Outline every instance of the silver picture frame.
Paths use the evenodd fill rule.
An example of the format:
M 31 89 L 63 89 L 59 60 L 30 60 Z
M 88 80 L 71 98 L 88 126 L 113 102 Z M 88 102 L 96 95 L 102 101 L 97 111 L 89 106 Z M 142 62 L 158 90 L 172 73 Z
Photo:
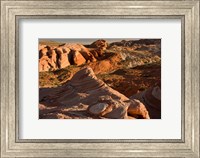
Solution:
M 199 133 L 199 108 L 199 53 L 199 12 L 200 0 L 171 0 L 167 1 L 163 0 L 147 1 L 139 0 L 131 1 L 117 1 L 109 0 L 109 1 L 95 0 L 82 1 L 62 0 L 58 1 L 40 0 L 1 0 L 1 89 L 1 136 L 1 157 L 174 157 L 199 158 L 199 140 L 200 142 Z M 90 18 L 97 19 L 115 18 L 138 19 L 144 18 L 147 19 L 181 19 L 182 30 L 181 49 L 181 79 L 182 83 L 181 90 L 181 107 L 182 111 L 181 116 L 181 139 L 145 140 L 119 140 L 102 139 L 88 140 L 81 139 L 74 140 L 68 139 L 56 140 L 52 139 L 30 140 L 19 139 L 19 70 L 19 19 L 38 19 L 40 18 L 49 19 L 73 19 L 77 18 L 86 19 Z

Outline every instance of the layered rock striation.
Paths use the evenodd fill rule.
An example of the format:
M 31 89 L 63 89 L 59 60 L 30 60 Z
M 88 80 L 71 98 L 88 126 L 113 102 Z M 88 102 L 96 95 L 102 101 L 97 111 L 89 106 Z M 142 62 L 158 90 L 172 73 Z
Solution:
M 39 92 L 40 100 L 40 118 L 89 118 L 102 118 L 119 119 L 136 118 L 140 118 L 149 119 L 149 115 L 147 110 L 143 104 L 139 101 L 135 99 L 131 100 L 122 94 L 115 90 L 111 88 L 106 84 L 102 81 L 98 79 L 95 75 L 93 71 L 90 67 L 85 67 L 74 75 L 71 80 L 64 85 L 56 88 L 41 88 Z

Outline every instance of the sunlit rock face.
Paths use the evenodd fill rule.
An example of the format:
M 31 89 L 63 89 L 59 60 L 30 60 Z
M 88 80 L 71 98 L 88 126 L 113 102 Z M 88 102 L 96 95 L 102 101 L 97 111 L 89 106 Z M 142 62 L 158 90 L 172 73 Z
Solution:
M 131 100 L 122 94 L 115 90 L 111 88 L 106 84 L 102 81 L 98 79 L 95 75 L 93 71 L 90 67 L 85 67 L 74 75 L 71 80 L 64 85 L 56 88 L 46 88 L 40 89 L 40 118 L 51 118 L 51 114 L 53 118 L 57 117 L 58 118 L 104 118 L 117 119 L 140 118 L 149 119 L 148 111 L 142 103 L 137 100 Z
M 68 43 L 61 45 L 57 47 L 52 47 L 45 45 L 39 45 L 39 70 L 40 72 L 49 71 L 53 71 L 59 69 L 64 68 L 70 65 L 78 65 L 78 66 L 89 62 L 93 62 L 97 61 L 97 59 L 103 55 L 104 51 L 107 47 L 108 45 L 106 41 L 104 40 L 98 40 L 93 43 L 87 48 L 81 44 L 75 43 Z

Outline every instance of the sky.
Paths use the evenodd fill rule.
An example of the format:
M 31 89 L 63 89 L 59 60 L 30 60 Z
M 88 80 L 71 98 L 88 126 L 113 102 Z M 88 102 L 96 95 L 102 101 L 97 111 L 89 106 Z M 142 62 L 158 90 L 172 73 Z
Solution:
M 83 39 L 85 38 L 80 38 L 66 39 L 62 38 L 64 39 L 58 38 L 60 39 L 56 38 L 58 39 L 54 38 L 42 38 L 38 40 L 40 41 L 44 41 L 46 40 L 51 41 L 55 41 L 65 43 L 77 43 L 86 44 L 90 44 L 99 39 L 98 37 L 98 39 L 96 38 L 97 39 L 93 38 L 87 38 Z M 116 42 L 124 40 L 140 40 L 137 38 L 138 39 L 134 38 L 101 38 L 107 41 L 109 43 Z

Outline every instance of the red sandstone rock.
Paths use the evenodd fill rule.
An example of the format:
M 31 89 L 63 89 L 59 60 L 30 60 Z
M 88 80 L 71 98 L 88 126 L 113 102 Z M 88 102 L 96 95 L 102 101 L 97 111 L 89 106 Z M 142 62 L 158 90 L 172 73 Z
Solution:
M 51 71 L 67 67 L 67 66 L 75 64 L 76 65 L 81 65 L 85 63 L 93 62 L 97 61 L 97 59 L 103 55 L 105 49 L 107 48 L 108 44 L 105 40 L 97 40 L 91 44 L 89 49 L 82 45 L 83 44 L 73 43 L 68 43 L 55 47 L 43 45 L 39 45 L 39 71 Z M 102 65 L 104 66 L 108 65 L 106 63 Z
M 144 91 L 134 95 L 129 98 L 134 100 L 136 99 L 140 100 L 145 106 L 149 113 L 150 118 L 153 119 L 161 119 L 161 90 L 159 86 L 155 86 L 157 87 L 150 88 Z
M 56 48 L 55 50 L 57 54 L 57 66 L 59 69 L 64 68 L 70 65 L 69 58 L 68 60 L 68 55 L 70 51 L 71 50 L 67 50 L 65 47 L 65 49 L 61 47 Z
M 138 104 L 138 106 L 133 107 L 129 102 L 134 104 L 134 100 L 132 101 L 122 94 L 111 88 L 102 81 L 97 78 L 94 73 L 92 69 L 87 67 L 78 72 L 73 76 L 71 80 L 61 87 L 53 88 L 40 89 L 40 104 L 42 104 L 46 107 L 51 107 L 50 112 L 56 115 L 52 115 L 53 118 L 59 113 L 69 115 L 73 118 L 74 117 L 84 118 L 88 117 L 93 118 L 108 118 L 117 119 L 128 118 L 127 116 L 129 111 L 129 107 L 132 106 L 131 111 L 131 115 L 135 116 L 140 115 L 144 118 L 148 118 L 147 113 L 140 110 L 146 111 L 145 107 L 142 107 L 142 103 Z M 40 112 L 40 118 L 49 118 L 48 110 L 46 113 L 44 109 Z M 77 107 L 82 104 L 83 109 L 80 113 Z M 70 111 L 71 108 L 74 111 Z M 134 108 L 136 109 L 134 113 Z
M 92 53 L 87 48 L 80 44 L 71 43 L 67 43 L 65 44 L 57 47 L 43 46 L 41 45 L 39 48 L 39 71 L 51 71 L 59 69 L 64 68 L 72 64 L 79 65 L 83 64 L 86 62 L 92 62 L 96 61 L 96 59 Z
M 46 55 L 48 51 L 49 50 L 45 47 L 39 50 L 39 59 L 44 56 L 46 56 Z
M 85 59 L 80 52 L 76 51 L 74 52 L 73 53 L 73 60 L 74 64 L 79 66 L 80 65 L 84 64 L 86 61 Z
M 115 70 L 119 67 L 118 62 L 122 60 L 121 56 L 119 55 L 121 54 L 117 54 L 117 53 L 115 54 L 111 57 L 107 59 L 101 60 L 94 63 L 90 63 L 89 65 L 93 70 L 95 73 L 96 74 L 105 73 Z
M 104 40 L 98 40 L 94 42 L 89 46 L 92 48 L 102 48 L 100 49 L 104 50 L 108 47 L 108 43 Z
M 50 63 L 50 58 L 49 60 L 48 56 L 44 56 L 40 59 L 39 60 L 39 72 L 45 71 L 49 71 L 51 67 L 48 63 Z
M 39 69 L 40 73 L 42 71 L 52 71 L 58 69 L 57 58 L 58 58 L 57 54 L 54 49 L 49 50 L 46 54 L 47 55 L 43 55 L 39 60 Z
M 146 108 L 143 104 L 143 103 L 138 100 L 135 99 L 133 102 L 131 101 L 128 108 L 128 113 L 132 115 L 132 116 L 136 115 L 141 116 L 143 117 L 141 118 L 150 119 L 149 114 Z
M 50 62 L 47 64 L 51 65 L 51 70 L 56 70 L 58 68 L 57 63 L 57 54 L 53 48 L 51 51 L 50 49 L 47 53 L 48 58 L 49 56 Z

